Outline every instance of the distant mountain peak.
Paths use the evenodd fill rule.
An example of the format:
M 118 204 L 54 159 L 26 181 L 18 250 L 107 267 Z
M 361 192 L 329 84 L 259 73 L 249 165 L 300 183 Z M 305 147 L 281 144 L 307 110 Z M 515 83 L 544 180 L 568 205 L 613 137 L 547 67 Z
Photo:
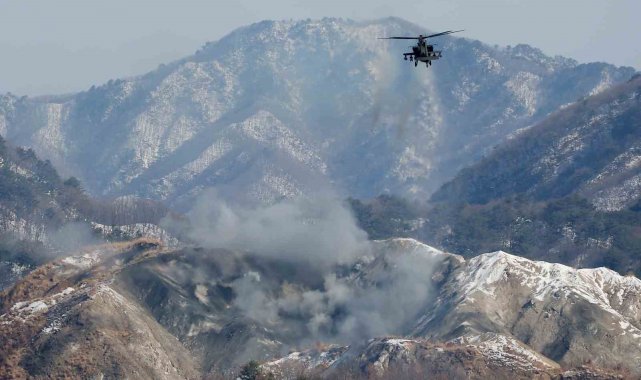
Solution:
M 214 187 L 230 195 L 251 198 L 258 193 L 264 202 L 318 188 L 334 187 L 341 194 L 367 198 L 385 192 L 419 198 L 424 198 L 465 164 L 475 161 L 490 148 L 518 129 L 528 126 L 565 104 L 630 77 L 630 70 L 609 65 L 594 66 L 569 64 L 561 59 L 545 57 L 538 49 L 520 45 L 509 52 L 455 36 L 441 37 L 444 58 L 430 68 L 414 67 L 401 59 L 407 44 L 379 40 L 375 37 L 402 33 L 419 34 L 426 30 L 396 17 L 365 22 L 331 18 L 319 20 L 264 21 L 235 30 L 218 41 L 208 43 L 195 54 L 138 77 L 112 81 L 75 95 L 55 99 L 56 107 L 50 107 L 53 98 L 19 99 L 0 110 L 0 120 L 9 140 L 33 148 L 42 156 L 79 177 L 92 193 L 112 196 L 131 194 L 161 199 L 183 208 L 204 188 Z M 257 140 L 240 134 L 234 126 L 256 118 L 258 112 L 268 112 L 280 127 L 272 140 Z M 315 153 L 314 163 L 297 160 L 296 147 L 283 141 L 288 140 Z

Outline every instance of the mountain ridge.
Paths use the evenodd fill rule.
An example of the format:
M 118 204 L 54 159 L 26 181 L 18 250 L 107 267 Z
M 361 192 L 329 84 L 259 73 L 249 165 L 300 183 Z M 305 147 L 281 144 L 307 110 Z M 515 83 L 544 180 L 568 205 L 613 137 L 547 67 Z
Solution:
M 639 125 L 638 107 L 641 79 L 638 75 L 628 81 L 556 112 L 542 122 L 515 136 L 479 163 L 465 169 L 452 181 L 444 185 L 433 197 L 434 201 L 451 200 L 456 199 L 473 203 L 486 203 L 491 200 L 521 194 L 540 200 L 565 197 L 573 193 L 591 199 L 596 208 L 606 211 L 618 211 L 630 206 L 635 200 L 637 155 L 635 127 Z
M 374 40 L 374 36 L 425 31 L 412 24 L 394 18 L 368 22 L 359 22 L 331 19 L 300 21 L 264 21 L 237 30 L 216 42 L 208 43 L 194 55 L 165 65 L 150 73 L 125 80 L 115 80 L 67 98 L 61 103 L 4 96 L 0 113 L 0 127 L 14 143 L 33 147 L 37 153 L 77 176 L 93 194 L 124 195 L 133 194 L 162 200 L 183 208 L 206 187 L 215 187 L 228 196 L 264 201 L 311 193 L 318 188 L 334 188 L 342 194 L 365 198 L 387 192 L 420 197 L 430 193 L 439 182 L 452 176 L 452 172 L 477 158 L 503 138 L 568 102 L 628 78 L 634 70 L 603 64 L 578 64 L 570 59 L 545 57 L 539 50 L 523 45 L 498 50 L 476 41 L 448 36 L 442 38 L 446 58 L 427 71 L 402 66 L 402 46 Z M 261 129 L 248 130 L 246 125 L 258 125 Z
M 358 259 L 351 271 L 337 276 L 348 276 L 350 286 L 382 286 L 392 278 L 381 277 L 390 265 L 404 266 L 404 260 L 433 262 L 432 286 L 437 288 L 434 305 L 422 310 L 411 324 L 413 328 L 395 338 L 387 337 L 354 341 L 349 347 L 331 344 L 314 352 L 301 352 L 282 357 L 295 329 L 278 330 L 273 323 L 244 313 L 238 306 L 247 276 L 261 279 L 263 286 L 273 286 L 269 267 L 241 254 L 218 250 L 166 249 L 150 238 L 135 241 L 91 247 L 35 270 L 12 288 L 0 293 L 0 341 L 14 338 L 29 343 L 21 353 L 3 344 L 6 354 L 0 362 L 2 373 L 34 373 L 30 363 L 46 363 L 49 373 L 62 373 L 64 358 L 76 361 L 72 345 L 81 341 L 86 358 L 81 368 L 85 375 L 127 374 L 133 378 L 145 377 L 130 360 L 123 360 L 117 369 L 109 364 L 126 346 L 157 347 L 155 351 L 139 350 L 140 364 L 152 365 L 144 370 L 157 375 L 193 377 L 197 372 L 214 375 L 252 359 L 264 361 L 264 367 L 275 372 L 297 369 L 293 378 L 305 370 L 316 370 L 326 376 L 347 371 L 355 376 L 383 376 L 397 371 L 432 370 L 461 379 L 460 363 L 468 363 L 466 375 L 481 379 L 490 373 L 502 376 L 515 373 L 521 378 L 566 378 L 578 373 L 630 378 L 641 371 L 635 358 L 640 357 L 638 341 L 641 337 L 641 279 L 624 277 L 604 268 L 577 270 L 563 265 L 532 261 L 502 252 L 485 254 L 468 261 L 410 239 L 393 239 L 375 242 L 372 258 Z M 101 339 L 90 338 L 75 322 L 75 316 L 90 315 L 96 306 L 104 315 L 88 325 Z M 297 287 L 314 289 L 313 281 L 297 282 L 291 277 L 283 289 L 287 292 L 297 292 Z M 146 319 L 146 328 L 132 336 L 125 334 L 122 326 Z M 116 308 L 110 311 L 99 305 L 112 299 L 127 310 L 126 316 Z M 47 350 L 34 357 L 36 346 L 62 345 L 51 351 Z M 94 357 L 96 344 L 104 345 L 109 355 Z M 172 368 L 165 369 L 162 357 L 171 357 Z M 450 362 L 452 367 L 438 366 L 439 362 Z M 64 352 L 63 356 L 50 357 L 55 352 Z M 30 328 L 17 328 L 28 323 Z M 589 362 L 592 369 L 583 368 Z

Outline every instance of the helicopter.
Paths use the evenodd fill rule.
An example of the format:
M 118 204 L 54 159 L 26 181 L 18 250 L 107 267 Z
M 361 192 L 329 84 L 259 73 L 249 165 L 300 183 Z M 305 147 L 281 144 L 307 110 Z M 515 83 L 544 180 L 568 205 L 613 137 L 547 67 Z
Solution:
M 452 30 L 429 35 L 420 35 L 417 37 L 390 37 L 378 38 L 381 39 L 396 39 L 403 40 L 407 39 L 414 40 L 418 40 L 416 46 L 412 46 L 412 52 L 402 54 L 405 60 L 413 61 L 416 68 L 419 62 L 425 62 L 427 68 L 431 65 L 433 60 L 439 60 L 442 56 L 442 51 L 434 50 L 434 44 L 427 44 L 426 40 L 429 38 L 460 32 L 465 30 L 450 31 Z

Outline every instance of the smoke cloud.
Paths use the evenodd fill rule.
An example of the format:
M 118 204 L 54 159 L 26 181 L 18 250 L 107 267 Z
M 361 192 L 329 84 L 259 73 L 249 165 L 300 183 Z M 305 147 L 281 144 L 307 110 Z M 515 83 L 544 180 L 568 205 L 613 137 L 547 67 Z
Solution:
M 246 317 L 274 331 L 287 331 L 289 343 L 299 347 L 318 341 L 352 343 L 378 336 L 404 334 L 410 332 L 418 315 L 431 301 L 433 292 L 432 275 L 436 259 L 432 256 L 400 251 L 383 242 L 369 242 L 365 232 L 359 228 L 350 210 L 340 201 L 332 197 L 300 198 L 252 208 L 229 204 L 218 197 L 215 192 L 208 192 L 201 197 L 188 215 L 189 222 L 182 226 L 182 233 L 198 244 L 208 248 L 225 248 L 263 259 L 271 263 L 272 267 L 258 266 L 241 274 L 230 284 L 234 292 L 233 306 Z M 321 281 L 301 281 L 300 273 L 311 273 Z M 288 270 L 278 270 L 286 266 Z
M 85 246 L 101 243 L 103 240 L 98 236 L 95 233 L 87 223 L 79 222 L 70 222 L 65 224 L 55 231 L 51 232 L 49 239 L 50 245 L 57 251 L 64 255 L 72 253 Z
M 418 314 L 425 308 L 432 299 L 433 292 L 432 275 L 434 264 L 434 258 L 409 255 L 400 255 L 394 258 L 394 263 L 365 282 L 351 276 L 339 277 L 332 273 L 326 274 L 323 286 L 318 289 L 306 289 L 295 284 L 285 283 L 277 288 L 270 288 L 268 284 L 262 281 L 259 275 L 251 272 L 237 281 L 233 286 L 237 293 L 236 305 L 250 318 L 268 326 L 286 326 L 290 330 L 297 330 L 300 337 L 299 345 L 321 340 L 349 344 L 362 341 L 373 337 L 391 335 L 404 335 L 410 331 L 417 319 Z
M 229 204 L 223 200 L 213 191 L 208 191 L 196 201 L 195 208 L 188 214 L 189 227 L 182 233 L 190 239 L 207 248 L 222 248 L 255 253 L 265 257 L 309 264 L 319 265 L 323 267 L 346 263 L 361 255 L 368 249 L 367 236 L 357 225 L 349 210 L 340 202 L 330 197 L 304 198 L 283 201 L 270 205 L 260 205 L 252 208 Z

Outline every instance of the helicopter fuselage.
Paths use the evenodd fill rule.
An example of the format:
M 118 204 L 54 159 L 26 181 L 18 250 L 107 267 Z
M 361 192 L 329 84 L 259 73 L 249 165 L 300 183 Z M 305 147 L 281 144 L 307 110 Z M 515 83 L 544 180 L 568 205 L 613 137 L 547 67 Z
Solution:
M 440 59 L 442 56 L 442 51 L 438 51 L 433 49 L 433 45 L 423 44 L 419 43 L 418 45 L 412 47 L 412 53 L 404 53 L 404 59 L 407 60 L 409 56 L 409 61 L 422 62 L 431 65 L 431 61 Z
M 442 51 L 435 51 L 432 45 L 425 45 L 421 46 L 416 46 L 412 47 L 414 58 L 418 60 L 423 62 L 431 60 L 438 60 L 442 55 Z

